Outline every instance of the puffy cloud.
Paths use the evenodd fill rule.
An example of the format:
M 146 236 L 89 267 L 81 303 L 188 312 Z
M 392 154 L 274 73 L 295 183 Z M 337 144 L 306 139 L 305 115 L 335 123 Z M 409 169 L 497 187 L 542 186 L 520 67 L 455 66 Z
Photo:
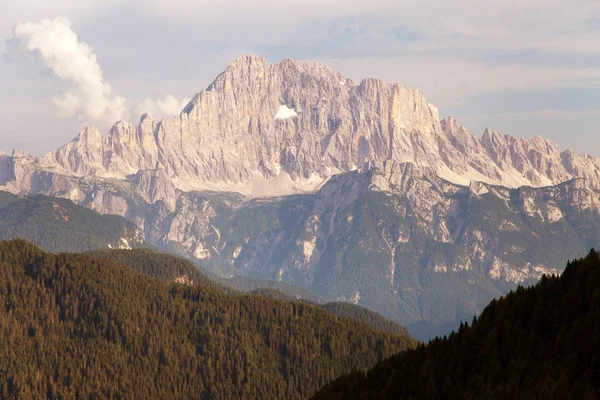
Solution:
M 52 19 L 44 19 L 32 22 L 22 22 L 15 25 L 13 31 L 14 37 L 10 40 L 16 43 L 17 47 L 39 55 L 46 65 L 57 77 L 71 85 L 71 89 L 60 96 L 51 98 L 60 117 L 67 118 L 75 116 L 82 120 L 91 120 L 107 124 L 111 124 L 129 116 L 128 104 L 132 104 L 124 97 L 115 94 L 110 84 L 104 80 L 101 68 L 91 46 L 80 40 L 75 32 L 71 28 L 71 23 L 67 17 L 59 17 Z M 133 101 L 133 111 L 143 110 L 151 113 L 157 117 L 179 113 L 188 100 L 177 100 L 173 95 L 167 95 L 164 99 L 155 101 L 148 99 L 137 105 Z
M 165 115 L 175 115 L 179 114 L 191 99 L 183 99 L 179 100 L 172 95 L 168 95 L 163 99 L 156 100 L 150 99 L 146 99 L 140 102 L 138 102 L 134 109 L 134 114 L 141 115 L 147 113 L 154 117 L 158 118 Z
M 14 28 L 14 35 L 28 51 L 38 53 L 46 64 L 58 78 L 70 82 L 74 88 L 59 97 L 54 97 L 53 101 L 62 117 L 70 117 L 75 115 L 96 120 L 107 119 L 115 121 L 122 118 L 125 111 L 125 98 L 113 94 L 111 86 L 103 80 L 102 71 L 92 48 L 84 42 L 79 41 L 76 33 L 72 31 L 70 21 L 62 16 L 54 19 L 43 19 L 39 21 L 18 23 Z

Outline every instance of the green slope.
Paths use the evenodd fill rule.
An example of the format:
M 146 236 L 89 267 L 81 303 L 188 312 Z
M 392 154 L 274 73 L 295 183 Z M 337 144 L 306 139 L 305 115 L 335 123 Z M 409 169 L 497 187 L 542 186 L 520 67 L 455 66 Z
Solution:
M 186 282 L 208 286 L 217 284 L 208 278 L 193 264 L 189 261 L 172 255 L 158 252 L 148 249 L 115 250 L 109 249 L 103 249 L 84 253 L 91 258 L 111 261 L 128 267 L 159 280 L 172 282 L 184 278 Z
M 171 283 L 152 278 L 104 258 L 78 254 L 47 254 L 23 240 L 0 242 L 0 398 L 71 398 L 298 399 L 307 398 L 323 385 L 342 374 L 364 369 L 412 344 L 412 339 L 384 334 L 354 320 L 334 316 L 317 307 L 299 302 L 284 302 L 257 295 L 233 295 L 213 285 Z
M 75 252 L 112 247 L 117 248 L 123 246 L 137 246 L 141 244 L 141 240 L 138 236 L 136 226 L 122 217 L 114 215 L 102 215 L 65 199 L 54 198 L 39 195 L 28 197 L 18 197 L 5 192 L 0 192 L 0 240 L 19 238 L 25 239 L 47 251 L 56 252 L 62 252 L 66 251 Z
M 237 291 L 248 292 L 284 301 L 302 301 L 308 304 L 314 304 L 335 315 L 346 318 L 350 318 L 365 323 L 373 328 L 396 336 L 409 337 L 410 335 L 406 329 L 374 312 L 354 304 L 339 302 L 326 303 L 307 289 L 298 287 L 282 282 L 268 281 L 250 277 L 236 277 L 225 280 L 213 280 L 208 278 L 189 261 L 169 254 L 158 253 L 148 249 L 134 249 L 130 250 L 97 250 L 85 254 L 95 259 L 104 259 L 127 266 L 139 272 L 164 281 L 176 281 L 186 277 L 185 281 L 203 285 L 212 285 L 234 293 Z

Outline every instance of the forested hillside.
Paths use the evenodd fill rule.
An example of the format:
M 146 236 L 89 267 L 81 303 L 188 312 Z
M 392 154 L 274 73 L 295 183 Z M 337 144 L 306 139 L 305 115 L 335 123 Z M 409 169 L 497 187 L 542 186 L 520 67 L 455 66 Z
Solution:
M 38 195 L 29 197 L 18 197 L 6 192 L 0 191 L 0 240 L 20 238 L 25 239 L 47 251 L 54 252 L 76 252 L 107 248 L 132 247 L 141 245 L 142 239 L 137 230 L 136 226 L 122 217 L 114 215 L 102 215 L 86 208 L 75 204 L 69 200 Z
M 411 338 L 388 335 L 355 320 L 336 317 L 317 307 L 299 302 L 285 302 L 257 295 L 232 295 L 212 284 L 181 284 L 157 280 L 109 260 L 80 254 L 48 254 L 21 239 L 0 244 L 0 398 L 86 398 L 297 399 L 308 398 L 327 382 L 351 371 L 369 368 L 378 361 L 405 349 L 412 344 Z
M 114 250 L 110 249 L 105 249 L 84 253 L 88 256 L 94 259 L 105 260 L 111 261 L 128 267 L 134 270 L 163 281 L 177 281 L 188 283 L 200 284 L 204 286 L 217 284 L 207 277 L 193 264 L 189 261 L 169 254 L 153 251 L 149 249 Z
M 267 289 L 280 292 L 292 298 L 307 300 L 308 302 L 322 303 L 326 302 L 326 299 L 318 295 L 308 288 L 291 284 L 281 281 L 263 279 L 251 276 L 240 275 L 225 279 L 217 279 L 225 285 L 230 286 L 244 292 L 250 292 L 258 290 Z
M 376 329 L 396 335 L 403 336 L 410 336 L 409 331 L 401 325 L 387 319 L 381 315 L 375 312 L 360 306 L 346 302 L 331 302 L 321 305 L 322 308 L 329 312 L 342 317 L 356 319 L 367 324 Z
M 270 281 L 249 277 L 237 277 L 225 280 L 221 279 L 214 281 L 208 278 L 193 264 L 189 261 L 169 254 L 155 252 L 148 249 L 114 250 L 95 250 L 86 254 L 93 258 L 109 260 L 129 267 L 137 271 L 160 280 L 218 286 L 227 291 L 234 293 L 238 291 L 252 293 L 284 301 L 300 301 L 318 306 L 335 315 L 346 318 L 351 318 L 367 324 L 373 328 L 395 335 L 403 337 L 410 337 L 409 332 L 402 326 L 386 319 L 378 313 L 356 305 L 344 302 L 336 302 L 326 303 L 306 289 L 281 282 Z
M 341 378 L 320 391 L 314 399 L 575 399 L 596 399 L 600 394 L 600 255 L 592 250 L 586 258 L 570 262 L 561 277 L 545 277 L 534 287 L 526 289 L 522 287 L 497 301 L 492 301 L 471 326 L 463 324 L 458 332 L 411 351 L 401 353 L 379 364 L 367 374 L 355 373 Z

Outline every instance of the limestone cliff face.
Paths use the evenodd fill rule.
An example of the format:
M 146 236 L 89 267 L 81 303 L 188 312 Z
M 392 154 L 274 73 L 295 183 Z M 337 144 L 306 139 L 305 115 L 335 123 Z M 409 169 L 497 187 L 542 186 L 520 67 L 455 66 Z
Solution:
M 538 139 L 528 141 L 502 137 L 498 133 L 486 132 L 481 142 L 452 118 L 440 122 L 437 109 L 428 103 L 421 92 L 374 79 L 366 79 L 357 85 L 324 65 L 288 59 L 269 66 L 262 57 L 248 56 L 234 61 L 209 87 L 196 95 L 179 116 L 157 122 L 144 114 L 137 126 L 124 122 L 117 122 L 105 137 L 93 127 L 85 128 L 78 137 L 57 151 L 26 162 L 36 169 L 76 177 L 90 176 L 123 179 L 142 170 L 163 169 L 179 190 L 204 189 L 239 192 L 252 196 L 283 194 L 312 190 L 336 173 L 352 170 L 367 161 L 388 160 L 430 167 L 446 179 L 465 184 L 474 179 L 511 186 L 550 184 L 583 175 L 593 184 L 597 183 L 597 160 L 567 152 L 561 154 L 554 144 Z M 31 182 L 26 178 L 16 181 L 16 190 L 27 190 Z
M 384 160 L 412 163 L 430 168 L 446 180 L 466 185 L 471 181 L 481 181 L 513 187 L 524 185 L 540 186 L 559 183 L 577 177 L 584 177 L 592 187 L 599 187 L 600 162 L 597 158 L 575 154 L 569 150 L 561 152 L 556 145 L 539 137 L 532 139 L 517 139 L 488 130 L 480 140 L 450 117 L 440 121 L 437 109 L 428 103 L 420 91 L 374 79 L 366 79 L 357 85 L 325 65 L 288 59 L 269 66 L 263 57 L 247 56 L 236 60 L 210 85 L 194 97 L 180 115 L 157 122 L 144 114 L 137 126 L 122 121 L 115 124 L 105 137 L 94 127 L 87 127 L 72 141 L 58 150 L 38 159 L 15 153 L 15 190 L 28 191 L 31 185 L 30 170 L 43 171 L 78 177 L 92 176 L 124 180 L 140 171 L 162 169 L 177 188 L 183 190 L 210 190 L 239 192 L 252 197 L 287 194 L 313 190 L 333 175 L 354 169 L 366 162 Z M 6 177 L 11 166 L 2 166 L 2 176 Z
M 561 151 L 556 144 L 538 135 L 532 139 L 523 138 L 519 139 L 508 135 L 503 135 L 493 130 L 487 129 L 480 140 L 450 116 L 441 121 L 442 128 L 448 138 L 457 150 L 466 156 L 466 161 L 487 178 L 482 180 L 491 183 L 501 184 L 510 187 L 516 187 L 524 185 L 537 186 L 546 186 L 556 184 L 577 178 L 585 178 L 588 185 L 595 188 L 600 188 L 600 159 L 594 156 L 577 154 L 569 149 Z
M 418 164 L 441 166 L 440 148 L 450 148 L 441 131 L 437 109 L 427 103 L 421 92 L 367 78 L 357 86 L 325 65 L 288 60 L 269 66 L 263 58 L 250 56 L 235 61 L 206 89 L 197 94 L 179 116 L 155 122 L 145 114 L 137 127 L 125 122 L 118 122 L 104 138 L 94 127 L 86 128 L 70 143 L 36 161 L 36 168 L 74 176 L 96 176 L 122 179 L 141 170 L 163 168 L 180 190 L 205 189 L 240 192 L 254 196 L 285 194 L 313 189 L 333 174 L 349 170 L 369 160 L 413 161 Z

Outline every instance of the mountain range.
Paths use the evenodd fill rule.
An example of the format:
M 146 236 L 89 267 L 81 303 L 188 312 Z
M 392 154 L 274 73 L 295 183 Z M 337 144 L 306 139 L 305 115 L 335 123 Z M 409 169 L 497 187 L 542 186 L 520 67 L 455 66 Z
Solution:
M 487 129 L 479 139 L 453 117 L 442 118 L 420 91 L 368 78 L 357 84 L 323 64 L 286 59 L 270 66 L 262 57 L 248 56 L 235 60 L 205 89 L 196 94 L 178 116 L 157 121 L 143 114 L 138 125 L 118 121 L 104 137 L 95 127 L 86 127 L 72 142 L 39 158 L 20 151 L 0 156 L 0 189 L 17 194 L 42 194 L 65 198 L 103 214 L 117 214 L 136 224 L 145 243 L 195 258 L 200 265 L 223 277 L 247 275 L 305 286 L 324 298 L 353 302 L 370 308 L 402 324 L 450 324 L 478 313 L 489 300 L 516 286 L 562 270 L 566 261 L 597 245 L 600 235 L 600 158 L 564 150 L 544 138 L 519 139 Z

